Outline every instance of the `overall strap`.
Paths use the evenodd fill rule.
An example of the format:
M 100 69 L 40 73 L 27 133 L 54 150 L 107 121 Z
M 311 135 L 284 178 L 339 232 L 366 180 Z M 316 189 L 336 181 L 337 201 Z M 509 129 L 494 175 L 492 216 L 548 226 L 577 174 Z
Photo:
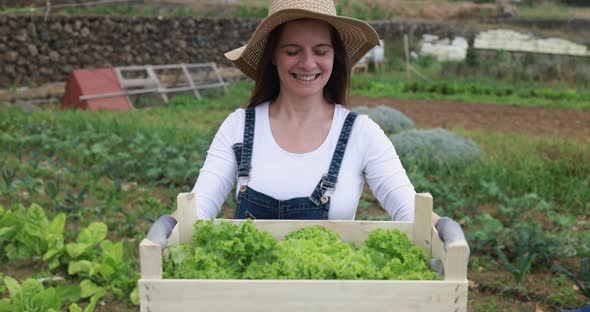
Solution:
M 327 203 L 327 198 L 323 196 L 326 190 L 334 190 L 346 147 L 347 145 L 354 122 L 358 114 L 354 112 L 349 112 L 344 122 L 330 165 L 329 169 L 327 174 L 324 174 L 309 198 L 314 204 L 318 205 Z
M 250 107 L 245 110 L 246 117 L 245 118 L 245 126 L 244 130 L 243 143 L 241 149 L 241 156 L 238 160 L 238 165 L 237 178 L 249 178 L 251 167 L 251 161 L 252 155 L 254 134 L 255 124 L 255 107 Z

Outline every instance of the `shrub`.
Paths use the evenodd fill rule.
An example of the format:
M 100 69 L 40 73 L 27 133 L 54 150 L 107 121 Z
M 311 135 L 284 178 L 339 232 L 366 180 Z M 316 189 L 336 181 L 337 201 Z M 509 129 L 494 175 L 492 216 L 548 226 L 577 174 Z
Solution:
M 574 236 L 574 237 L 578 236 L 577 241 L 577 247 L 578 245 L 577 251 L 578 255 L 582 257 L 589 257 L 590 259 L 590 232 L 577 232 Z
M 547 55 L 531 53 L 498 51 L 483 51 L 469 48 L 465 62 L 440 62 L 440 77 L 447 79 L 452 77 L 483 76 L 500 80 L 516 82 L 531 82 L 558 83 L 558 85 L 567 85 L 573 87 L 588 87 L 590 62 L 586 59 L 572 56 L 556 55 Z
M 467 234 L 467 238 L 470 243 L 470 246 L 472 253 L 478 252 L 487 254 L 491 253 L 496 242 L 497 235 L 503 231 L 504 227 L 501 221 L 487 213 L 479 214 L 475 219 L 474 224 L 475 225 Z
M 354 107 L 353 111 L 354 111 L 360 114 L 365 114 L 367 115 L 382 128 L 386 135 L 392 135 L 407 130 L 415 129 L 414 122 L 409 118 L 398 110 L 385 106 L 380 106 L 373 108 L 369 108 L 365 106 Z
M 573 6 L 588 7 L 590 6 L 590 1 L 586 0 L 561 0 L 561 2 L 567 5 Z
M 470 139 L 462 137 L 443 129 L 437 128 L 438 129 L 418 130 L 409 130 L 389 137 L 394 145 L 399 156 L 406 167 L 410 167 L 414 166 L 424 169 L 451 168 L 466 165 L 478 159 L 482 153 L 480 147 Z
M 420 57 L 414 62 L 417 64 L 421 67 L 424 68 L 429 68 L 431 67 L 438 62 L 437 58 L 435 56 L 431 55 L 425 55 Z
M 503 249 L 504 247 L 500 242 L 496 247 L 496 252 L 498 256 L 502 261 L 505 267 L 513 276 L 517 285 L 521 285 L 524 278 L 531 269 L 532 269 L 534 260 L 538 257 L 539 251 L 545 246 L 543 241 L 538 240 L 534 234 L 524 229 L 522 230 L 517 230 L 511 238 L 510 241 L 514 246 L 508 250 L 515 255 L 512 257 L 508 256 Z
M 266 5 L 257 7 L 258 6 L 250 6 L 246 4 L 242 4 L 234 13 L 235 17 L 248 18 L 262 18 L 266 17 L 268 12 L 268 8 Z
M 574 75 L 575 75 L 575 80 L 578 81 L 583 82 L 584 86 L 590 86 L 590 65 L 582 65 L 576 67 Z

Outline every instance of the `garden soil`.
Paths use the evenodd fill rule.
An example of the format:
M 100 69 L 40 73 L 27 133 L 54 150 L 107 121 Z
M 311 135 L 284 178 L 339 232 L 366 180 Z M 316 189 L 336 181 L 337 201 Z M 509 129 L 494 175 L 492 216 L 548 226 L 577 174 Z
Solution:
M 428 101 L 408 100 L 389 98 L 378 98 L 354 96 L 350 98 L 352 106 L 363 105 L 371 107 L 381 105 L 389 106 L 398 110 L 405 114 L 415 122 L 418 128 L 435 128 L 439 127 L 448 129 L 461 128 L 468 130 L 478 130 L 520 134 L 537 137 L 548 137 L 569 138 L 581 140 L 587 140 L 590 136 L 590 111 L 586 110 L 534 107 L 528 107 L 479 103 L 470 103 L 447 101 Z

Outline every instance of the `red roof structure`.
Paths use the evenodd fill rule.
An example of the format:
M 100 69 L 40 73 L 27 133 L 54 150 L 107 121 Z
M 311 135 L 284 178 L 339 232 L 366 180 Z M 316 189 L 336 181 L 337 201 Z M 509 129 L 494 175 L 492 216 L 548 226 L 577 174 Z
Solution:
M 62 102 L 62 109 L 79 109 L 95 111 L 104 110 L 111 110 L 128 111 L 134 108 L 126 96 L 122 87 L 113 68 L 100 68 L 98 69 L 77 69 L 72 71 L 66 86 L 66 90 Z M 120 93 L 124 95 L 81 100 L 80 96 L 88 96 L 109 94 L 110 93 Z

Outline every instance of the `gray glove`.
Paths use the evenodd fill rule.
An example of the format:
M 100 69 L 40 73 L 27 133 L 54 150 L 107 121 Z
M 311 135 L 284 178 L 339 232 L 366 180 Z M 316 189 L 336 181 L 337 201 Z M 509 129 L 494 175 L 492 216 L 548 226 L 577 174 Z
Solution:
M 154 222 L 150 228 L 146 238 L 153 242 L 158 243 L 162 249 L 166 247 L 169 238 L 174 227 L 177 223 L 176 219 L 169 215 L 163 215 Z
M 455 221 L 447 217 L 440 218 L 435 227 L 438 232 L 440 239 L 443 241 L 445 250 L 446 250 L 448 245 L 456 241 L 465 240 L 465 236 L 462 230 L 460 225 Z M 440 276 L 444 276 L 444 268 L 441 259 L 431 258 L 430 263 L 431 268 L 437 271 Z M 467 252 L 467 258 L 470 254 L 469 246 Z

